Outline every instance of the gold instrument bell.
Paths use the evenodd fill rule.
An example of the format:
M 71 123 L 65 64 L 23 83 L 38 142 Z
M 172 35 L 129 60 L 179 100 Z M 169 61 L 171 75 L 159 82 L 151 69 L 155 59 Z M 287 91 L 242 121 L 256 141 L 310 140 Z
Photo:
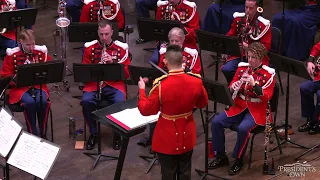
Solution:
M 56 25 L 59 27 L 68 27 L 70 25 L 70 21 L 69 19 L 65 17 L 66 13 L 66 4 L 65 0 L 59 0 L 58 9 L 59 18 L 56 21 Z

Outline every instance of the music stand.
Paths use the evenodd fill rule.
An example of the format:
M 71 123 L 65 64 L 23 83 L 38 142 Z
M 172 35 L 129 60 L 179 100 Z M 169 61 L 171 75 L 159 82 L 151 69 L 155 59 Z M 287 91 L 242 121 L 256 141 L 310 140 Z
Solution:
M 200 30 L 196 31 L 197 40 L 199 44 L 199 49 L 204 50 L 212 52 L 216 52 L 216 54 L 213 65 L 214 64 L 216 65 L 215 74 L 215 81 L 218 81 L 219 77 L 218 78 L 219 66 L 219 60 L 221 56 L 221 54 L 227 54 L 229 55 L 241 57 L 242 55 L 240 51 L 239 42 L 237 37 L 227 36 L 215 33 L 208 32 Z M 217 108 L 217 104 L 218 103 L 214 102 L 214 113 L 216 112 Z
M 285 122 L 284 126 L 285 130 L 285 140 L 279 144 L 281 145 L 287 142 L 303 148 L 308 149 L 308 148 L 304 146 L 294 142 L 292 140 L 288 139 L 288 130 L 289 122 L 288 124 L 289 108 L 289 104 L 290 84 L 290 74 L 306 79 L 311 80 L 311 78 L 306 68 L 305 63 L 291 58 L 286 57 L 270 52 L 268 53 L 271 63 L 280 71 L 282 71 L 287 73 L 287 77 L 286 98 L 286 103 L 285 108 L 286 106 L 285 115 Z M 271 151 L 275 150 L 279 146 L 275 146 Z
M 101 100 L 101 92 L 99 87 L 100 81 L 122 81 L 126 80 L 125 75 L 124 65 L 122 64 L 117 63 L 111 64 L 81 64 L 73 63 L 74 79 L 75 82 L 81 82 L 85 83 L 90 82 L 96 82 L 97 84 L 97 89 L 96 93 L 97 99 L 97 106 L 98 108 Z M 97 121 L 97 129 L 98 147 L 98 151 L 97 153 L 85 152 L 84 154 L 88 156 L 97 156 L 95 161 L 93 165 L 92 166 L 91 171 L 95 168 L 101 157 L 106 157 L 111 159 L 108 160 L 116 160 L 119 158 L 114 156 L 106 155 L 101 153 L 101 140 L 100 127 L 100 123 L 101 122 Z M 84 127 L 86 133 L 86 126 L 85 128 Z
M 25 8 L 27 9 L 22 9 L 10 11 L 7 11 L 0 13 L 0 28 L 6 28 L 10 30 L 12 30 L 18 27 L 25 26 L 31 26 L 35 24 L 37 13 L 37 9 L 31 8 Z M 18 40 L 17 29 L 15 33 L 16 39 L 16 44 Z
M 232 106 L 234 105 L 234 101 L 233 101 L 229 90 L 227 84 L 225 84 L 215 81 L 211 81 L 204 79 L 203 80 L 203 84 L 208 94 L 208 99 L 217 103 L 219 103 Z M 206 113 L 205 132 L 205 170 L 203 171 L 204 170 L 195 169 L 196 172 L 201 176 L 200 180 L 205 179 L 207 175 L 208 176 L 209 176 L 222 179 L 226 179 L 228 178 L 221 177 L 211 174 L 208 173 L 208 127 L 209 119 L 213 118 L 216 114 L 214 114 L 209 118 L 208 115 L 208 105 L 206 108 Z
M 284 37 L 285 31 L 284 33 L 285 29 L 285 2 L 288 0 L 274 0 L 277 1 L 281 1 L 282 3 L 282 22 L 281 31 L 282 35 L 281 40 L 282 38 L 281 43 L 282 41 L 282 47 L 280 47 L 281 49 L 280 48 L 280 52 L 283 56 L 284 50 L 284 43 L 285 45 L 284 41 Z

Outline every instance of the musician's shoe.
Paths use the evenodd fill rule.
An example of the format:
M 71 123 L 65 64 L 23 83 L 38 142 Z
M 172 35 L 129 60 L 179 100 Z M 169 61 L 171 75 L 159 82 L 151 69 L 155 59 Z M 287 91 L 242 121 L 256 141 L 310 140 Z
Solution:
M 91 134 L 89 138 L 86 143 L 86 150 L 90 150 L 94 149 L 95 145 L 97 142 L 97 135 L 95 134 Z
M 317 123 L 313 126 L 310 128 L 309 133 L 310 135 L 314 135 L 320 133 L 320 123 L 319 122 Z
M 310 123 L 312 122 L 308 119 L 306 124 L 303 125 L 298 128 L 298 131 L 301 132 L 306 132 L 310 130 L 311 126 Z
M 141 44 L 145 43 L 145 40 L 140 38 L 136 40 L 136 44 Z
M 216 157 L 212 162 L 208 164 L 208 169 L 215 169 L 225 166 L 229 165 L 229 161 L 227 156 L 225 154 L 223 155 L 219 155 L 221 156 L 217 155 Z
M 244 166 L 243 160 L 239 159 L 236 159 L 235 163 L 233 164 L 229 171 L 229 175 L 230 175 L 232 176 L 237 174 L 240 173 L 241 169 L 242 170 Z
M 113 136 L 113 149 L 116 150 L 120 150 L 121 146 L 121 136 L 116 133 L 114 133 Z

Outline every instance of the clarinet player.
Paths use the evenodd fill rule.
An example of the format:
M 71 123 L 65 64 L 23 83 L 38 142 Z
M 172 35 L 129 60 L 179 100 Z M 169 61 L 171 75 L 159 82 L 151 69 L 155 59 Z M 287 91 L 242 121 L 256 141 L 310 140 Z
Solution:
M 267 55 L 267 51 L 264 45 L 258 42 L 254 42 L 248 47 L 247 51 L 248 63 L 243 62 L 239 63 L 236 73 L 229 86 L 231 93 L 236 94 L 233 96 L 235 105 L 231 107 L 227 110 L 214 117 L 212 121 L 212 149 L 217 152 L 217 156 L 209 165 L 209 169 L 215 169 L 229 164 L 228 158 L 225 151 L 225 141 L 224 128 L 229 128 L 238 125 L 237 134 L 237 140 L 232 155 L 236 160 L 229 170 L 229 175 L 235 175 L 239 173 L 244 166 L 243 160 L 250 135 L 250 131 L 259 126 L 265 126 L 266 122 L 266 111 L 268 106 L 268 102 L 272 97 L 275 84 L 275 70 L 263 64 L 262 61 Z

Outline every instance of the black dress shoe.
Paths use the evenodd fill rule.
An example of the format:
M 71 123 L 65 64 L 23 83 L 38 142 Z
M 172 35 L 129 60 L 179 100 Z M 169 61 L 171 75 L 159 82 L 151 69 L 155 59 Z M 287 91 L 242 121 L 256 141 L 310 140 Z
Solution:
M 121 136 L 118 134 L 114 132 L 113 135 L 113 149 L 115 150 L 119 150 L 121 147 Z
M 136 44 L 141 44 L 145 43 L 145 40 L 140 38 L 136 40 Z
M 299 127 L 298 130 L 300 132 L 306 132 L 310 130 L 311 126 L 310 122 L 311 123 L 309 120 L 307 123 Z
M 241 173 L 239 172 L 243 169 L 244 165 L 243 162 L 237 159 L 230 169 L 229 170 L 229 175 L 235 175 L 239 173 Z
M 320 133 L 320 124 L 318 121 L 314 126 L 310 127 L 309 132 L 310 135 L 314 135 Z
M 91 134 L 89 138 L 86 143 L 86 150 L 92 150 L 95 146 L 95 145 L 97 142 L 97 135 L 95 134 Z
M 223 157 L 216 157 L 212 162 L 208 164 L 208 169 L 215 169 L 225 166 L 229 165 L 229 162 L 227 156 Z

